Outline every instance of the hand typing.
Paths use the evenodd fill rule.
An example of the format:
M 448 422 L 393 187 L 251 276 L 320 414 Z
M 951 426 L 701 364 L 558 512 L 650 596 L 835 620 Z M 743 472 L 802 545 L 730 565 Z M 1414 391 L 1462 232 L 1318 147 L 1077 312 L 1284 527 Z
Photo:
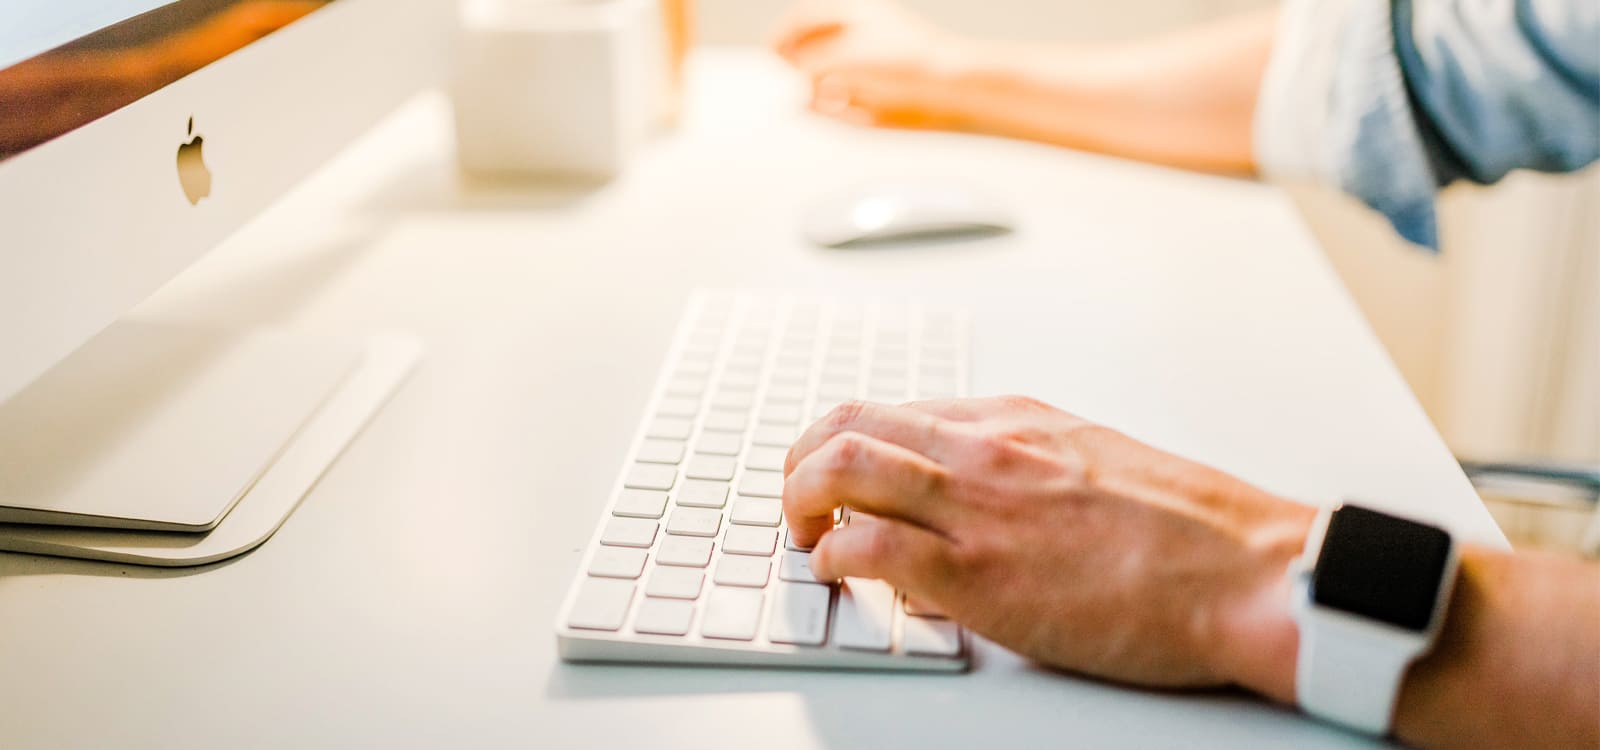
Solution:
M 1296 634 L 1288 613 L 1285 567 L 1300 550 L 1315 510 L 1266 493 L 1224 473 L 1177 457 L 1030 399 L 1010 397 L 886 405 L 851 403 L 840 407 L 801 436 L 787 456 L 783 503 L 792 532 L 801 544 L 816 543 L 811 568 L 821 580 L 855 576 L 883 579 L 998 643 L 1046 664 L 1111 679 L 1161 686 L 1243 684 L 1290 701 Z M 831 512 L 849 506 L 856 520 L 835 531 Z

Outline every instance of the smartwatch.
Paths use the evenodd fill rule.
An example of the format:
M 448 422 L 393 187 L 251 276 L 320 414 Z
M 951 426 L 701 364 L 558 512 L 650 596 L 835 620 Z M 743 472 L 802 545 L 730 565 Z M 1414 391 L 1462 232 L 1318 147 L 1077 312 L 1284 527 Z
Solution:
M 1356 505 L 1346 504 L 1318 515 L 1299 561 L 1291 567 L 1292 613 L 1300 634 L 1295 679 L 1297 704 L 1309 714 L 1366 734 L 1385 735 L 1389 732 L 1397 696 L 1409 665 L 1433 646 L 1446 612 L 1459 564 L 1458 546 L 1446 530 Z

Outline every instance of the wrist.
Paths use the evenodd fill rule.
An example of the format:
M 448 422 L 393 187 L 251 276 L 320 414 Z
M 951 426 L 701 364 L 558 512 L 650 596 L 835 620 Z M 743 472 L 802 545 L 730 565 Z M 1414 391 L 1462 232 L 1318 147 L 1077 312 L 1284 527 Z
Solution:
M 1302 553 L 1309 530 L 1316 516 L 1317 509 L 1278 499 L 1284 507 L 1270 519 L 1259 522 L 1246 536 L 1247 571 L 1238 593 L 1223 605 L 1217 630 L 1219 638 L 1217 671 L 1233 683 L 1281 703 L 1292 704 L 1295 700 L 1295 674 L 1300 634 L 1291 611 L 1291 583 L 1287 574 L 1291 565 Z
M 994 66 L 995 57 L 992 53 L 992 44 L 986 41 L 953 35 L 948 35 L 933 46 L 935 51 L 928 58 L 927 69 L 945 114 L 957 128 L 982 131 L 987 129 L 984 122 L 990 117 L 990 108 L 999 72 Z

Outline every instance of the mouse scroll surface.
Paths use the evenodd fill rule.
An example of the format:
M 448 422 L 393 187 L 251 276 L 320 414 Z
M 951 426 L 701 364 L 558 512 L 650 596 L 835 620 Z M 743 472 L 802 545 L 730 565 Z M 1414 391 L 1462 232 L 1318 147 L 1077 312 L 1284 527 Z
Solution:
M 915 240 L 990 236 L 1012 231 L 1012 222 L 1007 212 L 980 190 L 955 182 L 885 182 L 860 187 L 821 200 L 805 217 L 801 230 L 809 241 L 825 247 L 859 247 L 875 244 L 903 243 Z

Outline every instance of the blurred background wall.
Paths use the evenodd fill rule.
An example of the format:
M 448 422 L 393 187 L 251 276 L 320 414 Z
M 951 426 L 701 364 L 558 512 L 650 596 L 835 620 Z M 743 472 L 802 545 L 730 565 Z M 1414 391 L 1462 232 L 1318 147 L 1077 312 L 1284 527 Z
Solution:
M 1495 188 L 1454 187 L 1441 198 L 1443 254 L 1435 256 L 1401 242 L 1379 217 L 1342 195 L 1312 186 L 1290 186 L 1291 195 L 1425 408 L 1459 456 L 1477 458 L 1552 458 L 1600 463 L 1600 170 L 1573 176 L 1516 175 Z M 1034 40 L 1107 40 L 1150 33 L 1264 5 L 1261 0 L 1121 0 L 1111 3 L 1065 0 L 903 0 L 947 27 L 975 35 Z M 699 35 L 707 43 L 755 43 L 763 41 L 788 0 L 699 0 Z

